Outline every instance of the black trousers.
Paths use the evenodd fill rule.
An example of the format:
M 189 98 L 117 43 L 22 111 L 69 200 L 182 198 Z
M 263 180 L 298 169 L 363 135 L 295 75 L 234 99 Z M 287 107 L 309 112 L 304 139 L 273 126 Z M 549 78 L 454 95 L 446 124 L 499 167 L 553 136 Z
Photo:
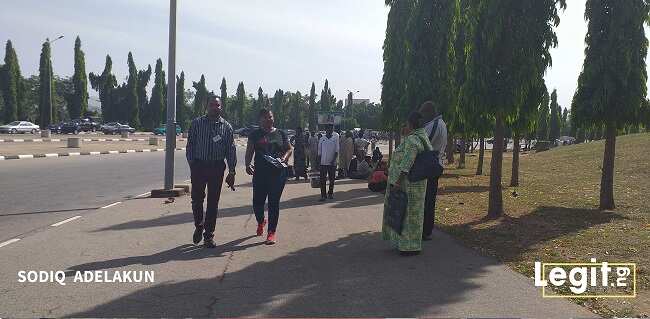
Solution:
M 424 217 L 423 230 L 423 236 L 430 236 L 432 233 L 434 227 L 436 199 L 438 187 L 438 182 L 439 178 L 429 178 L 427 181 L 427 187 L 425 201 Z
M 326 197 L 326 181 L 329 176 L 329 190 L 328 194 L 333 194 L 334 190 L 334 186 L 336 175 L 336 166 L 330 165 L 320 165 L 320 179 L 321 193 L 321 197 Z
M 215 228 L 216 220 L 218 212 L 218 207 L 226 165 L 224 161 L 196 161 L 190 166 L 191 172 L 191 188 L 192 209 L 194 218 L 195 228 L 204 229 L 204 239 L 212 239 Z M 206 196 L 206 184 L 207 186 L 207 203 L 204 218 L 204 200 Z

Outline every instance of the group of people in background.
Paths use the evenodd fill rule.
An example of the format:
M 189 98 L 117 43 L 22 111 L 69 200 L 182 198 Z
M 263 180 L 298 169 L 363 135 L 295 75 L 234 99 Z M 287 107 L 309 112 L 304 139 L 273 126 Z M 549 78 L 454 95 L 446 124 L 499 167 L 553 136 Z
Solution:
M 425 102 L 418 111 L 410 114 L 402 130 L 402 143 L 397 146 L 387 162 L 376 144 L 376 140 L 368 141 L 361 130 L 355 134 L 351 131 L 340 134 L 334 131 L 333 125 L 328 125 L 324 134 L 317 132 L 306 132 L 298 128 L 292 142 L 285 131 L 275 128 L 273 111 L 266 109 L 260 110 L 258 116 L 260 127 L 249 134 L 245 158 L 246 173 L 252 175 L 253 197 L 253 210 L 258 224 L 256 235 L 261 236 L 267 226 L 266 244 L 276 244 L 276 234 L 280 212 L 280 201 L 289 173 L 289 160 L 293 154 L 293 173 L 296 180 L 309 178 L 308 171 L 317 172 L 320 179 L 320 201 L 334 199 L 334 188 L 336 177 L 367 180 L 369 189 L 374 192 L 384 192 L 387 200 L 392 191 L 400 190 L 408 194 L 408 203 L 402 230 L 398 232 L 384 222 L 382 228 L 382 239 L 391 241 L 403 255 L 417 254 L 421 251 L 422 241 L 431 239 L 435 216 L 435 206 L 438 184 L 438 176 L 415 182 L 410 181 L 406 177 L 413 168 L 416 157 L 423 152 L 434 150 L 442 166 L 447 139 L 446 125 L 433 102 Z M 207 114 L 193 120 L 188 135 L 186 154 L 191 173 L 192 191 L 192 207 L 195 228 L 192 241 L 197 244 L 203 239 L 205 247 L 215 248 L 214 233 L 222 184 L 227 167 L 226 184 L 234 191 L 237 158 L 232 126 L 221 116 L 222 104 L 219 98 L 211 97 L 208 102 Z M 263 212 L 268 204 L 268 221 Z M 207 188 L 207 206 L 204 213 L 204 203 Z M 386 199 L 384 203 L 384 217 L 386 212 Z M 369 146 L 373 153 L 368 155 Z

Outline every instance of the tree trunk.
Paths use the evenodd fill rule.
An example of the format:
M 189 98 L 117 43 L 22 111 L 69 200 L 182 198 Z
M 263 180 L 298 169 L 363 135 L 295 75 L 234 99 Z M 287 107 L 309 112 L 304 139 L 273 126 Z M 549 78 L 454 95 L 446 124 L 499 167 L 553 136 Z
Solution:
M 613 188 L 615 156 L 616 138 L 616 125 L 610 121 L 607 125 L 606 130 L 606 138 L 601 180 L 600 195 L 600 210 L 610 210 L 615 208 Z
M 452 164 L 455 162 L 454 159 L 454 155 L 455 147 L 454 138 L 452 134 L 449 134 L 447 139 L 446 154 L 448 164 Z
M 465 164 L 466 154 L 465 150 L 466 144 L 466 140 L 464 136 L 461 140 L 461 145 L 460 156 L 458 164 L 458 169 L 463 169 L 465 168 Z
M 499 218 L 503 213 L 502 184 L 501 186 L 502 176 L 502 164 L 504 144 L 504 121 L 502 115 L 497 115 L 496 118 L 494 139 L 494 143 L 492 153 L 490 172 L 490 184 L 489 197 L 488 218 Z
M 476 175 L 482 175 L 483 173 L 483 167 L 485 148 L 485 139 L 481 135 L 480 139 L 479 154 Z
M 518 135 L 514 135 L 513 140 L 513 151 L 512 170 L 510 186 L 515 187 L 519 186 L 519 157 L 520 143 L 520 139 Z
M 393 134 L 392 131 L 389 135 L 389 151 L 388 158 L 390 159 L 393 152 L 394 143 L 393 140 Z
M 474 152 L 476 148 L 475 140 L 473 137 L 471 140 L 470 151 L 470 153 L 474 153 Z

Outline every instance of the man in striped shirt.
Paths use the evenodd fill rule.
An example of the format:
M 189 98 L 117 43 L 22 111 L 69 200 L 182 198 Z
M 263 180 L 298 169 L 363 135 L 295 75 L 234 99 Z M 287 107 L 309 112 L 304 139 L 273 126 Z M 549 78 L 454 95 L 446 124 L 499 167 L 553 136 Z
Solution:
M 191 172 L 191 181 L 192 187 L 191 194 L 195 228 L 193 236 L 193 243 L 198 244 L 203 236 L 205 247 L 210 248 L 216 247 L 213 239 L 218 209 L 218 205 L 227 161 L 229 173 L 226 178 L 226 184 L 234 191 L 235 169 L 237 160 L 232 127 L 221 115 L 222 111 L 222 103 L 218 97 L 210 97 L 208 101 L 207 114 L 193 120 L 189 131 L 186 149 L 186 156 Z M 206 186 L 207 184 L 207 206 L 204 220 L 204 210 L 203 205 Z

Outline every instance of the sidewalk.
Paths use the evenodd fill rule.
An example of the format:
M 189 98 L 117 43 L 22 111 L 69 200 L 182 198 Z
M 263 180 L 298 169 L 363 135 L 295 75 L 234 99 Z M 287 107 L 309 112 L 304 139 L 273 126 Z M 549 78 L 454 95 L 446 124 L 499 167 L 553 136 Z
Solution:
M 277 245 L 265 246 L 262 237 L 254 237 L 256 222 L 251 213 L 251 178 L 238 171 L 237 192 L 232 192 L 224 186 L 215 236 L 217 249 L 205 249 L 191 244 L 193 227 L 189 196 L 168 204 L 160 199 L 133 199 L 106 209 L 102 209 L 59 227 L 44 230 L 0 249 L 3 261 L 0 279 L 0 317 L 61 317 L 238 317 L 242 316 L 307 317 L 536 317 L 542 318 L 595 317 L 591 312 L 565 300 L 543 299 L 541 291 L 533 286 L 533 280 L 519 275 L 494 259 L 483 257 L 459 244 L 449 236 L 438 232 L 430 243 L 425 241 L 423 255 L 403 258 L 380 238 L 382 195 L 369 192 L 364 182 L 348 180 L 337 181 L 335 200 L 319 204 L 319 191 L 302 182 L 287 184 L 282 201 Z M 74 283 L 68 277 L 65 288 L 56 283 L 18 283 L 15 276 L 19 270 L 58 270 L 155 271 L 155 283 Z

